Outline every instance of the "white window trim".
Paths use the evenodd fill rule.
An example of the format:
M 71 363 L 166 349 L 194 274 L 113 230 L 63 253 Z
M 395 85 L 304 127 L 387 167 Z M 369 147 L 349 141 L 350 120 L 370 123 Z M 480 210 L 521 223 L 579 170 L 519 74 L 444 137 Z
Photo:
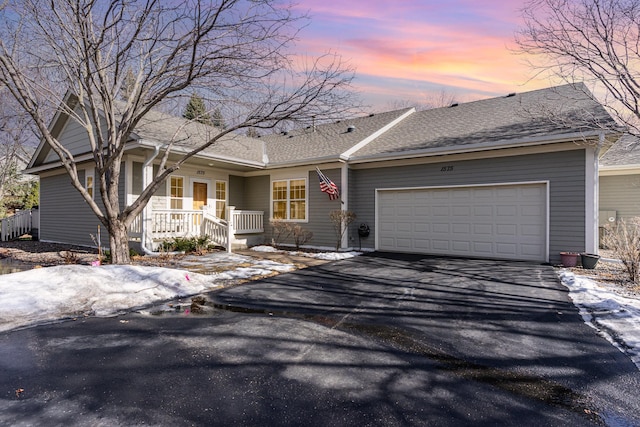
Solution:
M 171 178 L 182 178 L 183 182 L 182 210 L 186 209 L 185 208 L 185 204 L 187 199 L 186 194 L 186 190 L 184 187 L 187 180 L 185 176 L 179 175 L 170 175 L 166 182 L 166 209 L 171 209 L 171 202 L 172 198 L 171 193 Z
M 296 180 L 301 180 L 305 182 L 305 219 L 289 219 L 291 218 L 281 219 L 277 219 L 281 221 L 303 223 L 309 223 L 309 190 L 308 179 L 305 177 L 300 177 L 298 178 L 284 178 L 272 179 L 270 183 L 270 219 L 273 220 L 273 183 L 278 182 L 287 181 L 287 186 L 286 213 L 288 218 L 290 212 L 290 182 Z
M 86 168 L 85 171 L 84 184 L 84 188 L 88 191 L 89 187 L 88 186 L 88 179 L 92 177 L 92 199 L 95 200 L 96 190 L 95 172 L 95 168 Z
M 225 211 L 229 206 L 229 185 L 227 180 L 219 179 L 218 179 L 214 181 L 214 186 L 212 189 L 212 194 L 213 206 L 216 210 L 217 212 L 217 205 L 216 207 L 217 202 L 222 200 L 223 199 L 217 199 L 217 185 L 220 181 L 221 182 L 225 184 L 225 198 L 223 201 L 225 202 Z

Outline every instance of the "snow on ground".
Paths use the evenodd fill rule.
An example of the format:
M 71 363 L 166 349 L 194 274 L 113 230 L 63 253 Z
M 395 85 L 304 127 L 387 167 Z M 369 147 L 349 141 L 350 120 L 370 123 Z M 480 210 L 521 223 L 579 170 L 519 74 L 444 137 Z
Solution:
M 228 266 L 227 270 L 211 274 L 199 274 L 180 269 L 157 267 L 114 265 L 95 266 L 73 265 L 41 268 L 0 276 L 0 331 L 84 315 L 111 316 L 130 309 L 149 305 L 159 301 L 188 296 L 219 288 L 224 281 L 270 275 L 275 271 L 282 272 L 293 270 L 294 265 L 223 253 L 215 253 L 198 258 L 198 265 Z M 234 268 L 237 263 L 252 264 L 248 267 Z
M 312 253 L 297 251 L 290 251 L 280 250 L 275 248 L 271 246 L 261 245 L 263 246 L 255 246 L 250 249 L 258 252 L 285 253 L 295 256 L 300 256 L 330 261 L 340 260 L 350 258 L 361 255 L 361 252 L 352 251 L 346 252 L 326 252 Z
M 640 370 L 640 299 L 624 297 L 587 278 L 578 276 L 568 270 L 562 270 L 559 274 L 561 281 L 569 290 L 569 296 L 578 308 L 586 324 L 590 325 L 619 349 L 629 355 Z

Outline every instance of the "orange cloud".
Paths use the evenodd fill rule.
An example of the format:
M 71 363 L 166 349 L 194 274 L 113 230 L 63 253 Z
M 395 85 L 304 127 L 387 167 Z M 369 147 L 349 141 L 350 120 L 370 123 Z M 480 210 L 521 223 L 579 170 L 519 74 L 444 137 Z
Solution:
M 369 1 L 353 0 L 349 2 L 328 0 L 313 3 L 308 0 L 300 6 L 308 7 L 313 18 L 310 25 L 301 35 L 300 49 L 313 55 L 325 52 L 330 48 L 349 60 L 357 69 L 359 77 L 356 82 L 364 92 L 394 95 L 404 91 L 415 96 L 418 91 L 405 88 L 375 87 L 376 78 L 381 85 L 392 85 L 396 82 L 415 82 L 415 86 L 451 88 L 454 92 L 488 96 L 549 86 L 547 81 L 529 81 L 533 71 L 524 63 L 524 58 L 513 53 L 513 35 L 518 25 L 517 9 L 520 5 L 513 1 L 508 8 L 499 0 L 474 1 L 470 0 L 452 0 L 446 4 L 433 0 L 392 2 L 373 0 Z

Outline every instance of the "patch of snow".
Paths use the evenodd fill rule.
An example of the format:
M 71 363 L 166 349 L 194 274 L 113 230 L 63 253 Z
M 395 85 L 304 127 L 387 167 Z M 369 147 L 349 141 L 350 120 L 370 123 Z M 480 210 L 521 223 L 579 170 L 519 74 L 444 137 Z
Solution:
M 145 305 L 155 301 L 191 295 L 220 287 L 208 276 L 180 270 L 152 267 L 109 265 L 98 267 L 78 265 L 69 265 L 35 269 L 1 276 L 0 293 L 0 331 L 3 331 L 31 324 L 85 315 L 110 316 L 131 308 Z
M 103 316 L 112 316 L 133 308 L 147 306 L 160 301 L 188 296 L 216 289 L 222 286 L 223 281 L 271 275 L 275 272 L 286 272 L 295 269 L 293 265 L 220 252 L 200 257 L 189 257 L 183 260 L 185 265 L 210 263 L 217 266 L 228 265 L 228 270 L 212 274 L 200 274 L 181 269 L 124 265 L 87 266 L 81 265 L 71 265 L 41 268 L 0 276 L 0 332 L 26 326 L 88 315 Z M 239 263 L 252 265 L 250 267 L 234 268 Z
M 258 252 L 271 252 L 276 253 L 283 252 L 277 249 L 272 246 L 262 245 L 259 246 L 255 246 L 251 247 L 251 250 Z
M 640 370 L 640 299 L 625 297 L 609 290 L 590 279 L 576 275 L 569 271 L 563 270 L 558 274 L 562 282 L 569 290 L 569 296 L 578 308 L 585 322 L 594 328 L 602 335 L 622 351 L 628 355 Z

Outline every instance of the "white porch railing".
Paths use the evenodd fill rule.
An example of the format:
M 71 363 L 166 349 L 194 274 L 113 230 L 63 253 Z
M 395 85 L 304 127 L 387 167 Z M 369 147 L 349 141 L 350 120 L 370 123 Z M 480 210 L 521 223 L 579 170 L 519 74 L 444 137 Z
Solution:
M 0 241 L 7 241 L 18 238 L 23 235 L 31 232 L 35 228 L 39 228 L 39 209 L 33 209 L 31 210 L 26 210 L 15 213 L 14 215 L 1 220 L 0 229 Z
M 231 252 L 231 244 L 233 240 L 233 229 L 227 221 L 215 216 L 215 210 L 205 208 L 203 208 L 203 220 L 201 226 L 201 235 L 210 237 L 211 241 L 221 246 L 226 248 L 228 252 Z M 229 211 L 233 212 L 233 208 L 230 208 Z
M 230 248 L 233 242 L 235 235 L 258 233 L 264 232 L 264 213 L 260 211 L 252 211 L 236 210 L 232 207 L 228 207 L 227 218 L 232 218 L 231 224 L 215 215 L 215 210 L 206 206 L 201 210 L 173 210 L 165 209 L 152 211 L 150 225 L 151 229 L 150 238 L 156 241 L 169 238 L 182 237 L 207 236 L 215 243 L 226 248 Z M 142 234 L 141 218 L 137 217 L 129 228 L 129 235 L 133 238 L 140 238 Z
M 233 220 L 232 222 L 235 234 L 239 234 L 260 233 L 264 232 L 264 211 L 233 210 L 232 216 Z
M 177 237 L 191 237 L 200 235 L 200 226 L 202 222 L 202 211 L 188 210 L 154 210 L 151 215 L 151 232 L 154 239 L 159 239 Z

